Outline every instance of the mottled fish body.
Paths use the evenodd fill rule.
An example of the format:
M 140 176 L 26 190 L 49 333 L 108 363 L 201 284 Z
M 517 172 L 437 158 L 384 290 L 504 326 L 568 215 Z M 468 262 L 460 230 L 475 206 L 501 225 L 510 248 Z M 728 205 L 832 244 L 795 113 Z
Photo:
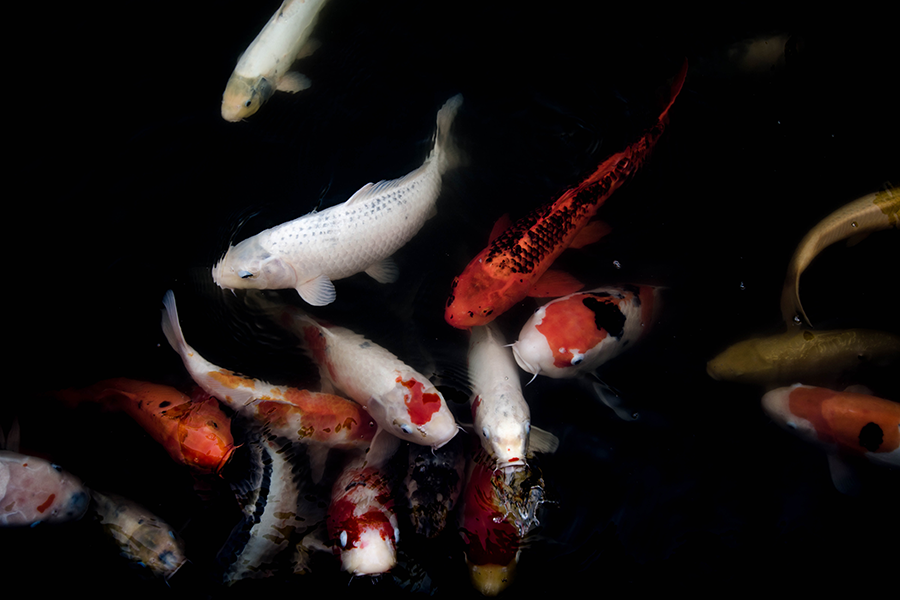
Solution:
M 781 297 L 781 309 L 784 320 L 790 324 L 797 323 L 811 324 L 802 306 L 799 295 L 800 276 L 817 255 L 825 248 L 836 242 L 856 236 L 863 236 L 871 232 L 900 227 L 900 190 L 890 187 L 886 190 L 864 196 L 840 208 L 827 216 L 808 232 L 799 244 L 789 264 Z
M 457 436 L 439 449 L 435 449 L 411 443 L 408 450 L 408 468 L 404 483 L 404 488 L 409 510 L 410 520 L 416 533 L 430 539 L 437 537 L 444 531 L 460 496 L 465 478 L 466 464 L 465 455 L 461 436 Z
M 713 379 L 764 386 L 771 388 L 802 382 L 809 384 L 834 384 L 844 375 L 856 369 L 863 363 L 886 364 L 894 363 L 900 360 L 900 336 L 884 332 L 861 329 L 849 329 L 824 331 L 803 329 L 799 330 L 789 329 L 786 333 L 745 340 L 731 346 L 707 363 L 707 372 Z
M 554 378 L 569 378 L 592 372 L 605 363 L 630 348 L 642 338 L 655 320 L 659 305 L 659 287 L 623 285 L 598 288 L 561 297 L 537 309 L 521 329 L 518 340 L 512 346 L 515 361 L 526 372 Z
M 60 523 L 79 519 L 87 510 L 90 500 L 89 494 L 79 479 L 64 471 L 58 466 L 43 459 L 4 450 L 0 452 L 0 526 L 31 526 L 41 523 Z
M 120 496 L 92 491 L 93 502 L 91 507 L 98 517 L 105 532 L 111 537 L 125 557 L 150 569 L 154 574 L 169 579 L 186 561 L 183 543 L 170 526 L 145 508 Z
M 305 51 L 320 11 L 327 0 L 285 0 L 242 55 L 227 83 L 223 94 L 221 110 L 223 119 L 236 122 L 253 115 L 277 90 L 295 92 L 310 86 L 308 80 L 300 74 L 289 72 L 293 62 Z
M 437 115 L 437 130 L 433 150 L 422 166 L 401 178 L 363 186 L 347 201 L 319 212 L 314 212 L 264 231 L 229 248 L 224 256 L 212 269 L 213 279 L 221 288 L 296 289 L 304 301 L 315 306 L 327 305 L 336 299 L 332 282 L 364 271 L 383 284 L 397 279 L 396 265 L 388 258 L 410 240 L 436 211 L 436 202 L 441 190 L 441 178 L 449 163 L 449 129 L 463 98 L 458 95 L 447 101 Z

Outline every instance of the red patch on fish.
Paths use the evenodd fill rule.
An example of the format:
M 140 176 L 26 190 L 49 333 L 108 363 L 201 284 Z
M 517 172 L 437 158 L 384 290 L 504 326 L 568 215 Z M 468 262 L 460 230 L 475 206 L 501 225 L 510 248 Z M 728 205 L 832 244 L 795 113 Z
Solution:
M 475 419 L 478 410 L 482 402 L 479 394 L 473 399 L 471 407 L 471 412 L 473 420 Z
M 42 513 L 46 511 L 52 504 L 55 499 L 56 495 L 51 493 L 45 502 L 37 507 L 38 512 Z
M 420 426 L 429 422 L 434 413 L 438 412 L 441 407 L 441 396 L 435 393 L 423 393 L 424 385 L 415 379 L 403 380 L 400 375 L 394 380 L 410 390 L 409 394 L 405 395 L 405 402 L 411 422 L 416 425 Z
M 580 354 L 584 354 L 604 340 L 610 334 L 604 329 L 598 329 L 595 323 L 595 312 L 583 304 L 584 296 L 580 295 L 563 301 L 546 305 L 545 314 L 541 322 L 535 328 L 546 338 L 554 358 L 554 365 L 559 368 L 571 367 L 575 353 L 571 350 L 575 350 Z M 602 297 L 597 300 L 617 304 L 618 299 L 613 297 Z
M 491 479 L 495 476 L 494 466 L 476 458 L 476 463 L 465 489 L 463 522 L 460 532 L 466 547 L 466 555 L 469 561 L 476 565 L 507 565 L 514 559 L 519 547 L 519 540 L 517 531 L 498 508 Z M 502 471 L 497 476 L 502 477 Z

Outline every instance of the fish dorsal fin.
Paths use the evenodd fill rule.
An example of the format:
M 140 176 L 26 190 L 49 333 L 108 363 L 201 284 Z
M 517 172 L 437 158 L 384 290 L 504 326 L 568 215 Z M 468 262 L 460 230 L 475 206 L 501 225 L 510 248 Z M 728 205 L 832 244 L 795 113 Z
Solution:
M 276 90 L 284 92 L 295 93 L 307 89 L 311 86 L 311 82 L 308 77 L 298 72 L 289 71 L 279 78 L 276 85 Z
M 313 306 L 324 306 L 333 302 L 337 296 L 333 284 L 327 275 L 322 274 L 297 286 L 296 290 L 304 301 Z
M 553 453 L 559 448 L 559 439 L 551 433 L 538 427 L 532 426 L 530 431 L 529 438 L 528 453 L 538 452 L 543 453 Z
M 364 272 L 381 284 L 394 283 L 399 277 L 399 269 L 394 261 L 389 257 L 369 266 Z
M 501 216 L 495 223 L 490 233 L 489 239 L 489 243 L 494 241 L 498 237 L 504 233 L 512 224 L 509 214 L 508 213 Z
M 353 194 L 344 204 L 348 206 L 357 203 L 362 203 L 379 195 L 386 194 L 393 190 L 398 189 L 406 185 L 410 182 L 420 177 L 423 171 L 429 167 L 429 163 L 427 160 L 422 166 L 397 179 L 391 180 L 383 180 L 376 183 L 368 183 L 364 185 Z
M 584 288 L 584 284 L 571 275 L 562 271 L 550 269 L 545 272 L 528 292 L 527 296 L 537 298 L 556 298 L 577 292 Z
M 601 220 L 596 220 L 589 223 L 578 232 L 569 247 L 575 249 L 579 249 L 598 241 L 610 233 L 612 229 L 607 223 Z

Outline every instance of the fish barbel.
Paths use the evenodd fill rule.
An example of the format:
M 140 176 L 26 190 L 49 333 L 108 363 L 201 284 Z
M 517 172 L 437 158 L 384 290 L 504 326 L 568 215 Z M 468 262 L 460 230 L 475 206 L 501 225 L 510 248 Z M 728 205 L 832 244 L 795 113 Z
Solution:
M 524 299 L 542 275 L 572 242 L 595 214 L 601 205 L 643 165 L 666 127 L 669 112 L 682 87 L 687 69 L 686 61 L 672 86 L 670 101 L 660 115 L 656 124 L 624 150 L 607 158 L 580 184 L 570 189 L 554 202 L 540 207 L 521 219 L 494 240 L 470 262 L 461 275 L 453 280 L 445 311 L 445 319 L 448 324 L 463 329 L 488 323 L 517 303 Z
M 303 300 L 312 306 L 324 306 L 334 301 L 336 293 L 332 282 L 364 271 L 382 284 L 396 280 L 398 272 L 390 256 L 415 236 L 427 220 L 436 213 L 436 202 L 440 193 L 442 176 L 451 161 L 449 129 L 463 98 L 459 94 L 446 102 L 437 114 L 437 130 L 432 151 L 421 167 L 398 179 L 363 186 L 346 202 L 298 218 L 261 232 L 229 248 L 224 256 L 211 270 L 216 285 L 228 289 L 296 289 Z
M 221 110 L 222 116 L 227 121 L 236 122 L 253 115 L 277 90 L 295 92 L 309 87 L 309 82 L 304 76 L 289 71 L 293 61 L 307 51 L 309 39 L 320 11 L 327 0 L 285 0 L 242 55 L 227 83 L 223 94 Z
M 789 264 L 781 297 L 781 308 L 783 319 L 789 324 L 811 324 L 802 306 L 799 295 L 800 276 L 818 254 L 826 247 L 836 242 L 855 236 L 864 236 L 871 232 L 900 227 L 900 191 L 892 187 L 884 191 L 869 194 L 845 205 L 827 216 L 808 232 L 800 242 Z

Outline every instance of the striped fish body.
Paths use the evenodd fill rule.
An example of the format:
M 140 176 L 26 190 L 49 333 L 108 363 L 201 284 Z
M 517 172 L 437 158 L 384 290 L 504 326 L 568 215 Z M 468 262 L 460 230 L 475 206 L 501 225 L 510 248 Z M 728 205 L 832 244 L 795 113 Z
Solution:
M 570 244 L 608 198 L 645 163 L 668 123 L 668 113 L 682 86 L 687 67 L 685 63 L 672 88 L 671 99 L 654 126 L 624 150 L 605 159 L 590 176 L 552 203 L 541 207 L 521 219 L 494 240 L 470 262 L 461 275 L 453 281 L 444 313 L 447 324 L 463 329 L 486 324 L 525 298 L 541 276 Z

